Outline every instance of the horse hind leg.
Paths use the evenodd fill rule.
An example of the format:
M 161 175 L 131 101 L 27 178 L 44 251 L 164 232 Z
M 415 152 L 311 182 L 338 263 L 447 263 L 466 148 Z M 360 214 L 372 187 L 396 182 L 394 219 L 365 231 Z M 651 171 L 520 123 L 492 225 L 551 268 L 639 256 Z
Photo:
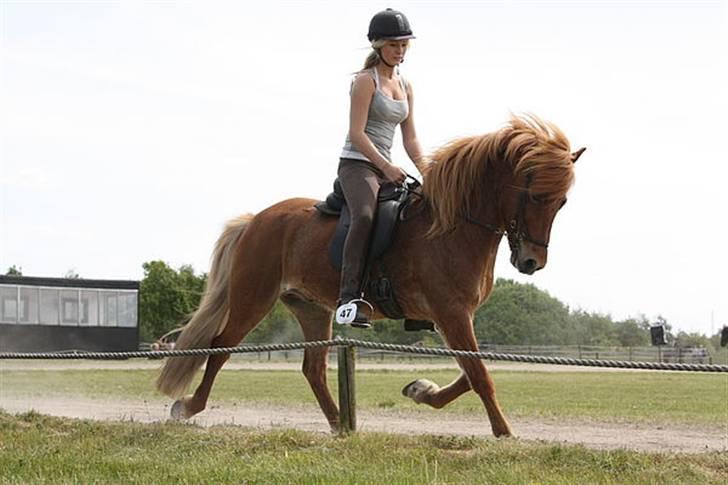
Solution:
M 269 276 L 268 278 L 248 278 L 245 282 L 232 283 L 231 288 L 232 299 L 230 313 L 227 324 L 222 333 L 213 340 L 211 344 L 212 348 L 237 346 L 249 332 L 253 330 L 267 314 L 273 306 L 277 298 L 279 289 L 279 281 Z M 205 409 L 215 378 L 222 367 L 229 358 L 230 354 L 212 355 L 208 358 L 203 378 L 193 394 L 183 397 L 174 403 L 171 410 L 172 419 L 186 419 L 195 415 Z
M 304 352 L 304 358 L 302 370 L 330 426 L 332 431 L 338 431 L 339 425 L 339 410 L 328 388 L 326 371 L 329 347 L 307 348 Z M 300 324 L 306 341 L 329 340 L 332 334 L 331 322 L 332 312 L 306 299 L 295 291 L 286 291 L 279 298 L 294 315 Z

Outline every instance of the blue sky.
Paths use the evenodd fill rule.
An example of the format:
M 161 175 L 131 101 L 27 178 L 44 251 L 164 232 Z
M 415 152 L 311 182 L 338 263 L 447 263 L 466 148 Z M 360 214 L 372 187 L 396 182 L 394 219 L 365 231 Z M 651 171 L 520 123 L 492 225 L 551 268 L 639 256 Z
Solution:
M 548 266 L 532 278 L 520 275 L 508 263 L 504 244 L 496 276 L 531 282 L 575 308 L 608 313 L 616 318 L 663 315 L 677 329 L 709 333 L 728 323 L 725 244 L 728 230 L 720 221 L 728 204 L 725 188 L 725 140 L 728 106 L 728 26 L 726 2 L 594 1 L 402 2 L 377 5 L 370 2 L 132 2 L 0 2 L 0 270 L 16 264 L 28 275 L 61 276 L 72 267 L 84 277 L 139 279 L 143 261 L 158 259 L 206 271 L 212 246 L 226 220 L 242 212 L 255 212 L 289 196 L 323 197 L 329 190 L 347 128 L 349 82 L 367 54 L 366 30 L 370 16 L 388 5 L 406 12 L 417 37 L 401 70 L 415 88 L 417 129 L 428 151 L 452 138 L 497 130 L 512 112 L 532 112 L 559 125 L 575 147 L 589 147 L 577 168 L 577 182 L 554 228 Z M 414 172 L 397 138 L 394 161 Z

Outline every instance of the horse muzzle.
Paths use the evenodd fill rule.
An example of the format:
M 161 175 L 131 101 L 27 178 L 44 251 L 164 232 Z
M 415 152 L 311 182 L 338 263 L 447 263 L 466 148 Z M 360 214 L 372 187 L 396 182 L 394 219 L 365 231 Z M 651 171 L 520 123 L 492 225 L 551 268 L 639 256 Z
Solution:
M 537 251 L 522 242 L 518 246 L 516 250 L 511 252 L 510 262 L 518 271 L 524 274 L 531 275 L 545 266 L 546 262 L 546 250 L 541 248 Z

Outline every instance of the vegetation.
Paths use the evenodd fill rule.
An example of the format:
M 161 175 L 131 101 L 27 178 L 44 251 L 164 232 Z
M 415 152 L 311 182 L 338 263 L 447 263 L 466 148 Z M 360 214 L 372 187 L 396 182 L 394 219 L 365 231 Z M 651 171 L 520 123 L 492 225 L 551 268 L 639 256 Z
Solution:
M 207 274 L 197 276 L 191 266 L 182 266 L 177 271 L 160 260 L 143 263 L 144 277 L 140 285 L 140 333 L 143 340 L 154 340 L 168 331 L 185 323 L 189 317 L 199 305 L 206 280 Z
M 47 417 L 33 412 L 17 416 L 0 412 L 0 480 L 4 483 L 358 483 L 539 483 L 544 484 L 595 483 L 705 483 L 725 483 L 727 464 L 725 454 L 675 455 L 638 453 L 624 450 L 606 451 L 510 439 L 501 440 L 443 436 L 408 436 L 368 433 L 340 437 L 288 430 L 263 432 L 232 426 L 218 426 L 207 429 L 185 424 L 100 423 Z
M 725 376 L 698 373 L 640 372 L 529 372 L 497 370 L 493 372 L 501 403 L 509 416 L 555 419 L 585 419 L 615 422 L 674 423 L 709 425 L 720 425 L 727 422 Z M 0 374 L 4 393 L 34 399 L 41 396 L 57 396 L 146 400 L 166 399 L 154 390 L 153 383 L 157 370 L 114 370 L 4 371 Z M 421 406 L 402 396 L 400 390 L 407 383 L 419 377 L 426 377 L 444 386 L 459 374 L 454 362 L 451 370 L 403 371 L 357 371 L 357 406 L 361 409 L 386 409 L 392 411 L 415 412 L 428 417 L 447 413 L 484 415 L 483 406 L 474 393 L 466 394 L 441 411 Z M 216 381 L 210 403 L 262 403 L 286 406 L 301 405 L 317 409 L 313 395 L 303 375 L 299 371 L 223 370 Z M 336 394 L 336 374 L 330 371 L 328 378 L 332 391 Z
M 5 275 L 8 276 L 22 276 L 22 267 L 16 267 L 16 265 L 11 265 L 13 266 L 9 267 Z
M 591 345 L 633 347 L 650 345 L 649 330 L 652 323 L 644 316 L 615 321 L 608 315 L 570 308 L 547 292 L 531 284 L 522 284 L 512 280 L 499 278 L 487 303 L 476 312 L 474 325 L 478 341 L 503 345 Z M 205 288 L 207 273 L 197 274 L 191 266 L 184 265 L 175 270 L 162 260 L 143 263 L 144 276 L 140 290 L 140 338 L 145 341 L 153 341 L 168 331 L 183 325 L 198 306 Z M 302 337 L 301 330 L 294 318 L 281 302 L 277 302 L 269 314 L 245 340 L 249 343 L 273 343 L 299 341 Z M 400 321 L 385 320 L 378 323 L 367 335 L 368 340 L 406 344 L 421 342 L 427 345 L 440 345 L 441 341 L 437 336 L 424 332 L 405 332 Z M 679 332 L 674 334 L 668 322 L 659 316 L 656 323 L 665 325 L 669 345 L 680 347 L 706 347 L 715 360 L 722 361 L 728 359 L 728 351 L 719 347 L 720 335 L 706 336 L 696 333 Z M 357 331 L 344 327 L 336 327 L 334 331 L 343 336 L 361 336 Z M 22 269 L 14 265 L 7 269 L 7 275 L 22 276 Z M 70 270 L 65 277 L 78 277 L 74 270 Z
M 524 284 L 502 278 L 497 280 L 488 302 L 475 313 L 474 326 L 479 341 L 504 345 L 591 345 L 631 347 L 650 345 L 649 331 L 651 324 L 644 316 L 615 321 L 608 315 L 571 309 L 560 301 L 532 284 Z M 154 261 L 143 264 L 145 275 L 141 285 L 141 335 L 143 340 L 154 340 L 165 332 L 183 324 L 198 305 L 203 292 L 207 274 L 196 275 L 190 266 L 182 266 L 176 271 L 161 261 Z M 271 343 L 299 341 L 302 337 L 299 325 L 281 302 L 277 302 L 269 314 L 245 340 L 249 343 Z M 400 321 L 383 320 L 367 333 L 367 340 L 406 344 L 421 342 L 427 345 L 441 345 L 438 337 L 425 332 L 405 332 Z M 681 347 L 705 347 L 715 356 L 719 349 L 718 336 L 710 338 L 698 334 L 672 333 L 670 325 L 661 316 L 657 323 L 665 324 L 669 343 Z M 346 327 L 336 327 L 334 331 L 343 336 L 361 336 L 357 331 Z

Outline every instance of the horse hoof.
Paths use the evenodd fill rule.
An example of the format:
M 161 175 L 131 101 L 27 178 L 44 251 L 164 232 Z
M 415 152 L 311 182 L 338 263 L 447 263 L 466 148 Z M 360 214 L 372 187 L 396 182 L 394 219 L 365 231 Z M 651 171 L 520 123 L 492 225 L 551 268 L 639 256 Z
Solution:
M 183 400 L 179 400 L 175 401 L 171 408 L 170 413 L 172 419 L 178 421 L 186 419 L 189 417 L 186 412 Z
M 417 403 L 421 403 L 424 395 L 430 394 L 439 390 L 439 386 L 433 382 L 425 379 L 418 379 L 407 384 L 402 390 L 403 395 L 412 399 Z

